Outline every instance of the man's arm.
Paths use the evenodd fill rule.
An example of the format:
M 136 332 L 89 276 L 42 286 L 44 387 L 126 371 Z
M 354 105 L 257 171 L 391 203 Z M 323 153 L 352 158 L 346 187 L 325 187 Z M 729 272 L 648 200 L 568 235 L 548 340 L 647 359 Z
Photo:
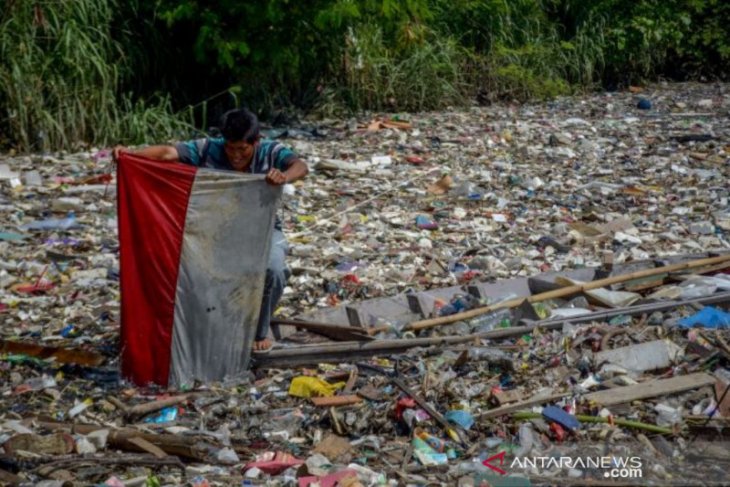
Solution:
M 175 146 L 169 145 L 156 145 L 133 151 L 131 151 L 123 146 L 118 146 L 114 147 L 112 154 L 115 161 L 116 161 L 121 153 L 126 153 L 143 157 L 154 160 L 163 161 L 179 161 L 179 153 Z
M 297 158 L 292 161 L 287 169 L 283 172 L 277 169 L 271 169 L 266 176 L 266 180 L 269 184 L 276 185 L 281 185 L 294 182 L 305 177 L 309 173 L 307 164 L 300 159 Z

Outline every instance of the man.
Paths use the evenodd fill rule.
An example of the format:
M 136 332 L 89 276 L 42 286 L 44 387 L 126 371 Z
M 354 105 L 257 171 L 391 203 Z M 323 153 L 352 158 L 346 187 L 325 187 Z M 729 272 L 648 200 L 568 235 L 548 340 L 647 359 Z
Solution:
M 230 110 L 223 115 L 221 122 L 222 138 L 203 138 L 179 143 L 175 145 L 157 145 L 131 152 L 122 146 L 114 147 L 113 156 L 116 161 L 120 153 L 124 152 L 159 161 L 176 161 L 196 166 L 255 174 L 265 174 L 267 183 L 274 185 L 281 185 L 293 182 L 307 176 L 308 166 L 290 150 L 278 142 L 261 139 L 258 118 L 246 109 Z M 268 338 L 270 320 L 283 293 L 289 274 L 285 261 L 287 242 L 281 230 L 281 222 L 277 217 L 272 237 L 272 242 L 260 315 L 253 349 L 255 353 L 266 353 L 274 346 Z

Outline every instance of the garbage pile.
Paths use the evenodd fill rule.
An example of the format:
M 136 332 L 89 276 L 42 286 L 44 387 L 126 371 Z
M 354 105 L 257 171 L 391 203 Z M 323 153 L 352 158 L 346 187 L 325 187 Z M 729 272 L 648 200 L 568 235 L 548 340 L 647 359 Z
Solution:
M 287 188 L 282 216 L 291 244 L 291 278 L 278 316 L 298 319 L 318 310 L 406 292 L 532 275 L 535 286 L 541 273 L 595 267 L 607 273 L 586 282 L 566 274 L 551 277 L 546 290 L 502 301 L 457 294 L 405 328 L 376 325 L 336 342 L 337 329 L 310 346 L 291 344 L 262 358 L 248 377 L 172 391 L 132 386 L 119 378 L 119 271 L 114 174 L 108 151 L 0 158 L 0 459 L 0 485 L 295 485 L 304 486 L 433 485 L 712 485 L 727 482 L 730 460 L 727 432 L 730 425 L 730 260 L 729 256 L 730 92 L 727 85 L 657 85 L 528 105 L 504 104 L 443 113 L 371 115 L 348 121 L 321 121 L 296 128 L 272 128 L 266 133 L 294 147 L 314 169 L 306 181 Z M 613 266 L 640 264 L 631 277 L 603 285 Z M 697 254 L 655 270 L 652 261 Z M 363 341 L 351 350 L 351 336 L 360 334 Z

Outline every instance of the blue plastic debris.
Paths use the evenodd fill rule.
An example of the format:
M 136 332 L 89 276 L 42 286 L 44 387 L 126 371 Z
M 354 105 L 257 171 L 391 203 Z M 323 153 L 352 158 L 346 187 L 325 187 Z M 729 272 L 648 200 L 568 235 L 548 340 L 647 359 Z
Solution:
M 80 335 L 80 331 L 72 324 L 70 324 L 66 326 L 61 330 L 60 335 L 65 338 L 74 338 Z
M 162 409 L 156 416 L 152 416 L 148 417 L 144 420 L 144 423 L 153 423 L 157 424 L 170 422 L 176 420 L 178 415 L 178 407 L 173 406 Z
M 426 216 L 418 215 L 416 218 L 416 224 L 419 229 L 434 230 L 438 228 L 438 223 Z
M 645 98 L 641 98 L 637 104 L 637 108 L 643 110 L 648 110 L 652 108 L 652 104 L 649 100 Z
M 473 416 L 469 412 L 462 410 L 450 410 L 445 415 L 445 419 L 450 422 L 458 425 L 467 430 L 471 428 L 475 422 Z
M 11 241 L 17 241 L 22 240 L 26 237 L 25 236 L 20 234 L 9 232 L 0 232 L 0 240 Z
M 82 226 L 76 221 L 75 212 L 69 212 L 67 218 L 57 219 L 52 219 L 40 220 L 21 226 L 20 228 L 25 231 L 30 230 L 68 230 L 72 228 L 77 228 Z
M 721 310 L 713 307 L 708 306 L 691 316 L 684 318 L 678 322 L 680 326 L 690 328 L 695 326 L 714 329 L 721 328 L 726 328 L 730 327 L 730 313 Z
M 567 429 L 572 431 L 580 428 L 581 422 L 573 415 L 568 413 L 559 407 L 555 406 L 548 406 L 543 409 L 542 414 L 545 419 L 555 422 Z

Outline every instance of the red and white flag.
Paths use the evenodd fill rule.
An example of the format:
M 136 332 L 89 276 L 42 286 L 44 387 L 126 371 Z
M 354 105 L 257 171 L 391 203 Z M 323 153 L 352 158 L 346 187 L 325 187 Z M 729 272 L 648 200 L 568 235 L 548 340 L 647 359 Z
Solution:
M 266 184 L 263 175 L 249 175 L 190 166 L 178 163 L 152 161 L 124 153 L 117 164 L 121 297 L 121 363 L 123 376 L 138 385 L 156 384 L 177 388 L 195 381 L 217 381 L 242 374 L 248 366 L 264 288 L 266 267 L 275 215 L 282 188 Z

